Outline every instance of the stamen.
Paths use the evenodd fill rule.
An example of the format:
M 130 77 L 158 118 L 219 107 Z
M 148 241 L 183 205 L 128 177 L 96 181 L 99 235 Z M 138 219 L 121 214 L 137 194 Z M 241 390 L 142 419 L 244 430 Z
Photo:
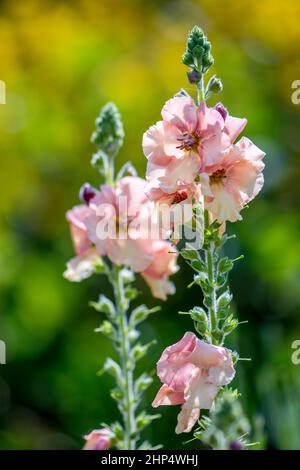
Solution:
M 177 137 L 177 139 L 180 143 L 180 145 L 176 147 L 182 150 L 191 150 L 197 146 L 199 141 L 199 139 L 195 134 L 185 131 L 187 132 L 183 132 L 182 136 Z
M 220 169 L 216 171 L 210 176 L 210 183 L 212 184 L 216 184 L 221 183 L 225 178 L 226 180 L 226 173 L 225 169 Z

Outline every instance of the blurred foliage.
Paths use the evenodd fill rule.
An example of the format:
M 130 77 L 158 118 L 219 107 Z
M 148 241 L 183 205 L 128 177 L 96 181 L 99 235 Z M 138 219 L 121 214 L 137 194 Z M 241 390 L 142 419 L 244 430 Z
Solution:
M 109 398 L 110 378 L 96 378 L 96 372 L 111 351 L 110 343 L 92 332 L 99 322 L 99 315 L 87 306 L 89 300 L 97 298 L 99 291 L 110 294 L 101 276 L 75 286 L 62 279 L 65 261 L 73 255 L 65 215 L 67 209 L 78 202 L 78 189 L 85 180 L 98 184 L 89 163 L 93 148 L 89 140 L 99 108 L 108 101 L 115 100 L 123 116 L 127 136 L 119 164 L 130 159 L 143 175 L 146 163 L 141 150 L 142 133 L 158 119 L 163 103 L 183 86 L 189 89 L 181 59 L 188 29 L 199 23 L 212 42 L 215 61 L 212 71 L 222 79 L 224 87 L 221 99 L 233 115 L 248 117 L 247 135 L 266 151 L 266 183 L 262 193 L 244 214 L 244 221 L 228 228 L 239 236 L 228 247 L 230 257 L 245 253 L 245 259 L 235 267 L 231 281 L 240 320 L 250 320 L 233 340 L 241 356 L 252 357 L 252 362 L 239 362 L 236 385 L 241 390 L 244 409 L 252 420 L 265 421 L 266 443 L 271 448 L 300 448 L 300 367 L 291 363 L 291 342 L 300 337 L 300 277 L 299 199 L 300 107 L 291 103 L 291 82 L 300 78 L 299 29 L 300 4 L 298 0 L 239 0 L 144 1 L 140 0 L 78 0 L 70 2 L 56 2 L 49 0 L 8 0 L 0 2 L 0 77 L 7 85 L 7 105 L 0 105 L 0 214 L 0 338 L 7 342 L 7 365 L 0 367 L 0 449 L 78 448 L 82 446 L 81 436 L 102 421 L 110 421 L 117 416 L 114 404 Z M 198 288 L 184 289 L 193 274 L 184 265 L 175 278 L 177 293 L 163 307 L 162 313 L 152 318 L 144 330 L 145 339 L 158 339 L 154 352 L 146 360 L 150 369 L 164 346 L 176 341 L 192 325 L 176 313 L 200 301 Z M 183 448 L 182 437 L 174 436 L 177 408 L 162 408 L 163 419 L 149 427 L 147 438 L 164 442 L 167 449 Z M 147 287 L 140 281 L 146 304 L 154 305 Z M 146 396 L 151 401 L 159 384 L 157 380 Z

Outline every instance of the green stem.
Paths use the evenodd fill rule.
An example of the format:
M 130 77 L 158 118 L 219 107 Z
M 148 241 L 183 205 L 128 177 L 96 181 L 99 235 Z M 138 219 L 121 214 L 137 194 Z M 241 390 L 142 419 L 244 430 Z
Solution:
M 131 357 L 131 352 L 130 343 L 128 335 L 128 326 L 127 313 L 124 307 L 123 290 L 122 280 L 120 274 L 120 268 L 115 267 L 114 272 L 113 284 L 119 319 L 119 329 L 120 353 L 121 364 L 124 380 L 124 407 L 123 416 L 125 428 L 125 444 L 126 450 L 135 450 L 136 444 L 135 438 L 133 437 L 136 432 L 135 413 L 133 382 L 133 371 Z
M 217 325 L 217 292 L 215 284 L 215 280 L 214 257 L 214 243 L 210 241 L 208 249 L 205 252 L 205 256 L 207 267 L 208 277 L 212 291 L 211 292 L 211 305 L 208 310 L 209 310 L 209 316 L 211 333 L 212 341 L 213 342 L 212 332 L 216 329 Z
M 114 158 L 112 157 L 111 156 L 108 160 L 108 165 L 106 177 L 106 184 L 108 184 L 110 186 L 114 186 L 114 175 L 115 171 L 114 166 Z
M 204 81 L 204 77 L 202 73 L 200 81 L 196 84 L 197 100 L 197 106 L 199 106 L 201 102 L 201 101 L 205 101 L 205 96 Z
M 204 249 L 205 255 L 205 259 L 207 270 L 208 278 L 211 289 L 211 304 L 208 308 L 210 330 L 211 342 L 214 343 L 213 332 L 217 327 L 217 294 L 216 279 L 215 258 L 214 254 L 215 250 L 215 246 L 214 241 L 208 240 L 207 246 L 205 250 Z M 207 211 L 205 211 L 205 229 L 209 228 L 209 216 Z

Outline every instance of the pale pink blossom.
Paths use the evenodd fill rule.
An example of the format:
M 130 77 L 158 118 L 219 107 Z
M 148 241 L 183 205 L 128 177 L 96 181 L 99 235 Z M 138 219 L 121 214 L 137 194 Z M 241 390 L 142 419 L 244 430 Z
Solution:
M 164 300 L 166 300 L 167 296 L 175 293 L 175 288 L 173 284 L 169 279 L 170 275 L 174 274 L 178 269 L 176 262 L 178 254 L 174 246 L 170 243 L 165 241 L 159 240 L 152 242 L 152 251 L 153 259 L 149 266 L 145 270 L 140 273 L 149 286 L 154 297 Z
M 157 373 L 163 385 L 157 394 L 153 402 L 153 406 L 156 407 L 163 405 L 182 405 L 181 410 L 178 416 L 178 422 L 175 433 L 189 432 L 199 418 L 201 409 L 210 409 L 218 392 L 221 387 L 230 383 L 234 376 L 235 372 L 232 361 L 231 351 L 223 347 L 212 345 L 200 340 L 192 332 L 187 332 L 179 342 L 165 349 L 157 365 Z
M 148 159 L 147 172 L 147 179 L 154 182 L 164 193 L 173 193 L 177 191 L 179 185 L 192 184 L 204 165 L 212 165 L 218 160 L 219 154 L 231 145 L 246 125 L 246 120 L 229 116 L 225 108 L 220 103 L 214 108 L 209 108 L 203 101 L 198 108 L 191 97 L 176 97 L 166 102 L 162 112 L 163 120 L 154 125 L 143 136 L 143 150 Z
M 228 221 L 233 222 L 242 218 L 240 212 L 259 192 L 263 186 L 264 180 L 262 172 L 264 168 L 263 158 L 266 154 L 256 146 L 248 139 L 248 138 L 244 137 L 221 153 L 219 160 L 215 165 L 206 165 L 201 176 L 201 185 L 203 193 L 205 196 L 206 208 L 210 211 L 213 220 L 217 220 L 221 223 Z
M 118 265 L 122 264 L 127 265 L 137 272 L 144 271 L 153 260 L 152 245 L 149 241 L 150 235 L 146 233 L 150 223 L 152 211 L 151 205 L 144 191 L 146 181 L 137 177 L 125 177 L 118 181 L 115 189 L 107 185 L 102 185 L 99 192 L 90 202 L 91 213 L 85 220 L 85 225 L 87 229 L 89 238 L 95 245 L 100 256 L 107 256 L 114 263 Z
M 106 450 L 110 448 L 112 444 L 112 441 L 113 435 L 110 429 L 108 428 L 103 428 L 98 430 L 94 430 L 89 434 L 85 436 L 84 437 L 86 442 L 83 448 L 83 450 Z

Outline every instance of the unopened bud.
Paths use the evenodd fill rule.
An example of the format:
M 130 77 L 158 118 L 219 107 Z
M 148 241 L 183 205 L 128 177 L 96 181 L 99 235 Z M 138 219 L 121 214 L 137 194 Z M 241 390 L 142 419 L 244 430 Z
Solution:
M 195 70 L 193 70 L 187 73 L 187 75 L 188 79 L 191 84 L 197 83 L 201 80 L 202 74 Z
M 237 441 L 232 441 L 229 445 L 229 449 L 232 450 L 242 450 L 243 448 L 243 444 L 239 441 L 235 440 Z
M 213 94 L 221 92 L 223 88 L 223 85 L 220 79 L 215 76 L 211 77 L 206 87 L 205 94 L 206 99 L 210 97 Z
M 97 192 L 89 183 L 85 183 L 80 189 L 79 196 L 81 201 L 86 204 L 89 205 L 90 201 L 94 198 L 97 193 Z
M 224 120 L 225 121 L 228 115 L 228 111 L 227 110 L 222 103 L 217 103 L 214 108 L 220 113 Z M 229 263 L 231 262 L 228 259 Z

